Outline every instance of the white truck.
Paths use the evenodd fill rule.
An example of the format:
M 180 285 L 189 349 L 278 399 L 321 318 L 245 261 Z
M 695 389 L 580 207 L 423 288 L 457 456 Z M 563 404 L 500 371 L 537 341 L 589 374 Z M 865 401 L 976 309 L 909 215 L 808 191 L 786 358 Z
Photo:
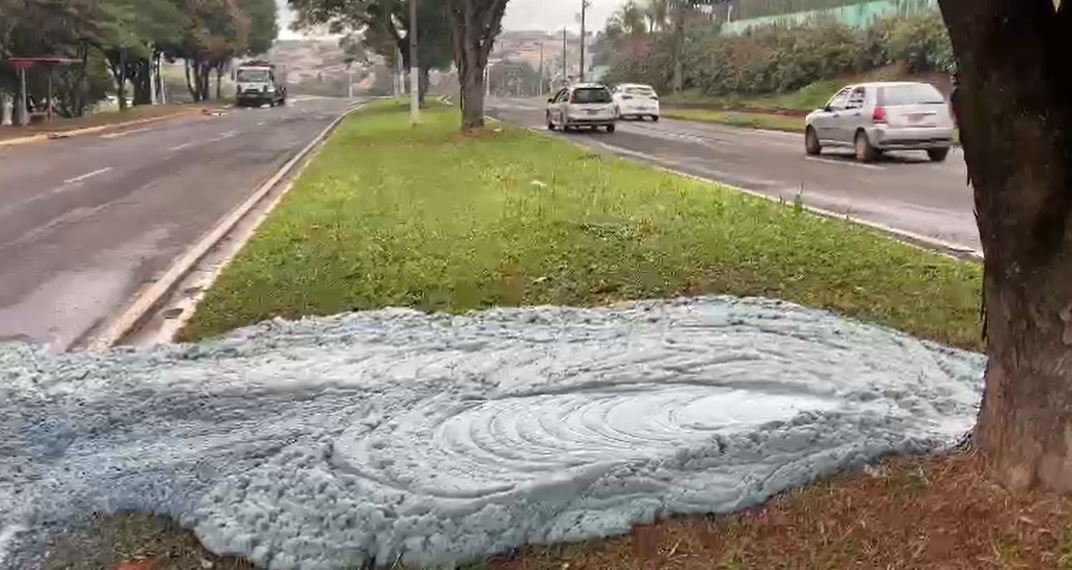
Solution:
M 266 104 L 273 106 L 285 104 L 287 95 L 286 78 L 286 67 L 265 61 L 256 60 L 243 63 L 238 66 L 235 73 L 236 93 L 235 102 L 238 107 L 244 107 L 248 106 L 259 107 Z

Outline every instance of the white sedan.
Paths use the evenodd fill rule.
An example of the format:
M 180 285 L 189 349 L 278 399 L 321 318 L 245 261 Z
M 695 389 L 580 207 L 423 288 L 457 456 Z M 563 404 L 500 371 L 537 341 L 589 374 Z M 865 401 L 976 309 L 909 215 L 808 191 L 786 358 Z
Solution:
M 651 86 L 640 84 L 619 84 L 611 91 L 617 115 L 620 119 L 633 118 L 641 119 L 650 118 L 654 121 L 658 121 L 660 116 L 660 106 L 657 94 Z

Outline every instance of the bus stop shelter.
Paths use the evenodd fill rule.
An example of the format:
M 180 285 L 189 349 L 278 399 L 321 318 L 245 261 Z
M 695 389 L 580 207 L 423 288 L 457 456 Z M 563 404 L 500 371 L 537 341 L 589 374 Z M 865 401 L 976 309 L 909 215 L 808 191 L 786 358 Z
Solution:
M 28 108 L 28 93 L 26 81 L 26 72 L 35 67 L 45 68 L 47 72 L 47 92 L 46 121 L 52 121 L 54 117 L 54 109 L 53 77 L 55 68 L 80 63 L 80 60 L 54 57 L 29 57 L 27 58 L 10 58 L 6 60 L 17 70 L 19 79 L 19 90 L 15 105 L 15 116 L 16 124 L 24 126 L 30 122 L 30 116 Z

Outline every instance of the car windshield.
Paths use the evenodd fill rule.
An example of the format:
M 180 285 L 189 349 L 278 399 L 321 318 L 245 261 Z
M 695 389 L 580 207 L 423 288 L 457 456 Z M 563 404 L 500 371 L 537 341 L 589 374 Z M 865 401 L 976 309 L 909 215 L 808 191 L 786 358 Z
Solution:
M 629 87 L 624 90 L 624 93 L 628 95 L 642 97 L 654 98 L 656 94 L 652 88 L 648 87 Z
M 582 88 L 574 90 L 571 102 L 576 103 L 607 103 L 611 102 L 611 96 L 608 90 L 604 88 Z
M 880 105 L 889 106 L 920 104 L 944 104 L 945 100 L 942 94 L 933 86 L 925 84 L 913 84 L 909 85 L 888 86 L 880 88 L 878 101 Z
M 238 82 L 264 82 L 269 80 L 269 71 L 266 69 L 239 69 L 236 78 Z

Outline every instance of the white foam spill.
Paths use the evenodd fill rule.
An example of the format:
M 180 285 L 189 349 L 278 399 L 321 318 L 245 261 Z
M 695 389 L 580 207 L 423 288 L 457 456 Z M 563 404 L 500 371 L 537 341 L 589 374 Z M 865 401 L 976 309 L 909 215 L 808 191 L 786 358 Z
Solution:
M 271 569 L 332 569 L 403 560 L 421 564 L 447 564 L 533 543 L 586 538 L 627 531 L 630 525 L 670 513 L 723 512 L 748 506 L 821 475 L 892 452 L 923 451 L 951 443 L 972 426 L 979 397 L 984 358 L 780 302 L 718 298 L 639 303 L 615 309 L 500 309 L 456 317 L 392 310 L 260 325 L 203 345 L 56 357 L 25 345 L 0 345 L 0 529 L 32 529 L 96 511 L 141 510 L 169 515 L 194 528 L 207 547 L 219 553 L 244 555 Z M 24 531 L 13 542 L 0 548 L 0 565 L 22 569 L 34 560 L 35 534 Z

